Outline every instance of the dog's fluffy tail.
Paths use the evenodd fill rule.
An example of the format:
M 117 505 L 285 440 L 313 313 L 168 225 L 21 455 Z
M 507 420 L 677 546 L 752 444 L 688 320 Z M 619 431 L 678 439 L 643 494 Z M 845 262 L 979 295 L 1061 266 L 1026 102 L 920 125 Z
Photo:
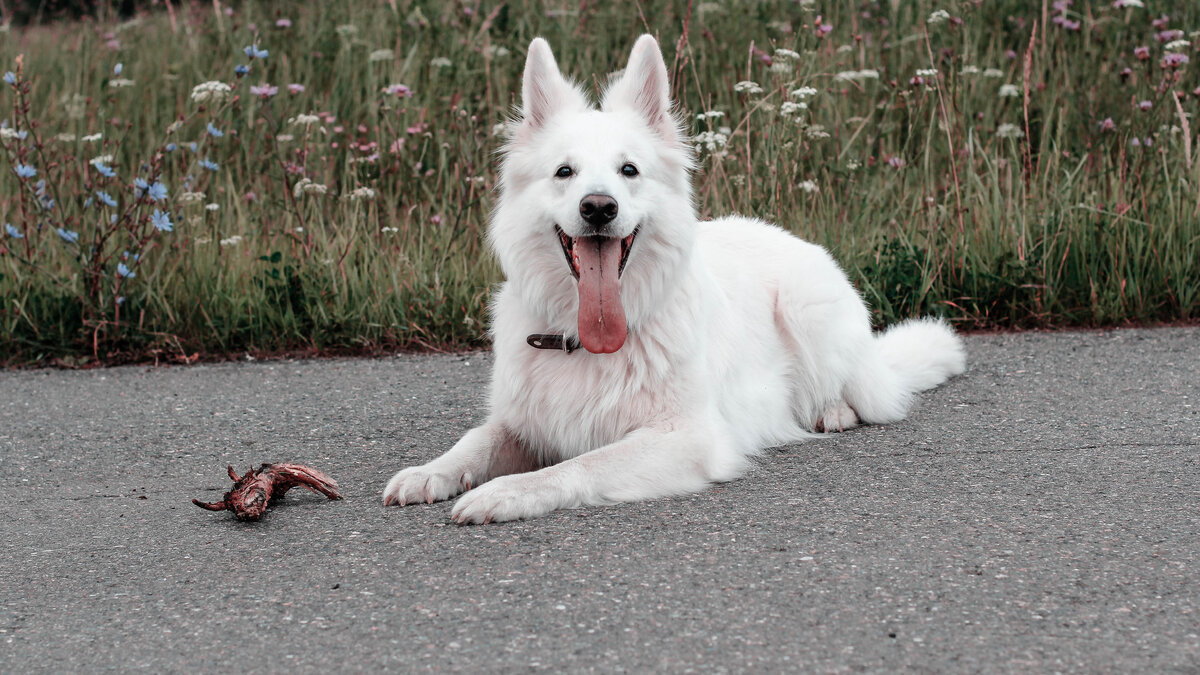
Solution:
M 961 338 L 943 320 L 927 318 L 906 321 L 892 327 L 874 338 L 875 353 L 866 359 L 866 366 L 846 392 L 850 403 L 862 420 L 873 423 L 883 423 L 903 419 L 914 394 L 934 387 L 965 370 L 965 352 Z

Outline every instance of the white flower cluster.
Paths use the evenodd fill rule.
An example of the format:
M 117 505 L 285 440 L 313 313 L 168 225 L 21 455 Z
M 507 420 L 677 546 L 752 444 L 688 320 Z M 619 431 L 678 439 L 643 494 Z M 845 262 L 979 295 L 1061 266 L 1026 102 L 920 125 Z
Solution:
M 1024 132 L 1016 125 L 1008 123 L 1005 123 L 998 126 L 995 133 L 999 138 L 1021 138 L 1024 136 Z
M 705 150 L 711 153 L 719 151 L 726 145 L 730 131 L 728 127 L 722 127 L 717 131 L 706 131 L 702 132 L 693 138 L 696 143 L 695 149 L 699 152 Z
M 327 185 L 316 183 L 307 177 L 303 177 L 293 186 L 293 196 L 298 199 L 307 194 L 325 195 L 328 191 Z
M 1021 95 L 1021 91 L 1020 88 L 1012 84 L 1005 84 L 1000 87 L 998 94 L 1000 98 L 1017 97 Z
M 392 49 L 378 49 L 371 52 L 368 56 L 368 62 L 377 62 L 390 61 L 394 59 L 394 53 Z
M 806 87 L 801 87 L 790 92 L 790 97 L 802 100 L 806 99 L 817 94 L 818 90 L 816 88 L 804 86 Z
M 764 93 L 762 87 L 755 82 L 751 81 L 740 81 L 734 85 L 734 91 L 737 93 L 743 93 L 751 95 Z
M 210 81 L 195 86 L 191 93 L 191 98 L 195 103 L 220 102 L 225 101 L 230 97 L 232 90 L 228 84 L 218 81 Z
M 938 24 L 949 20 L 952 16 L 945 10 L 939 9 L 934 11 L 933 11 L 927 19 L 927 24 L 932 25 Z
M 784 101 L 780 106 L 779 110 L 782 115 L 786 116 L 790 116 L 798 114 L 808 108 L 808 104 L 802 101 L 798 102 L 788 101 Z
M 858 81 L 870 79 L 879 79 L 880 76 L 877 70 L 870 69 L 855 71 L 844 71 L 835 75 L 835 80 L 850 81 Z
M 363 186 L 351 191 L 345 198 L 355 201 L 366 200 L 373 200 L 377 194 L 372 188 Z
M 304 125 L 306 126 L 320 122 L 320 116 L 313 114 L 301 114 L 288 120 L 288 124 L 291 126 Z
M 801 190 L 807 193 L 819 193 L 819 186 L 814 180 L 805 180 L 798 183 L 797 187 Z

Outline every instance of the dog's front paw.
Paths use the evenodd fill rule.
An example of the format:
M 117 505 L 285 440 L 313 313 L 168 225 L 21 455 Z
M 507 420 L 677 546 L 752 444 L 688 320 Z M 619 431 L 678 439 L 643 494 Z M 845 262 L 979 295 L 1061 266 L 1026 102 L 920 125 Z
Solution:
M 859 425 L 859 419 L 855 411 L 845 402 L 838 402 L 823 412 L 814 425 L 814 431 L 825 433 L 846 431 Z
M 383 502 L 385 506 L 394 504 L 401 506 L 418 503 L 430 503 L 449 499 L 471 488 L 471 477 L 466 474 L 448 473 L 430 469 L 429 465 L 407 468 L 397 473 L 389 482 L 383 492 Z
M 570 505 L 563 498 L 562 490 L 536 473 L 499 477 L 479 487 L 460 498 L 451 511 L 451 517 L 460 524 L 481 524 L 531 518 L 544 515 L 558 508 Z

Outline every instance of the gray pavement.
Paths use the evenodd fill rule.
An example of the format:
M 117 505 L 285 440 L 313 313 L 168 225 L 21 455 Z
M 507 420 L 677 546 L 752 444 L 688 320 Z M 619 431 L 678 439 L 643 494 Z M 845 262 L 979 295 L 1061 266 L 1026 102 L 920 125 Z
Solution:
M 377 671 L 732 672 L 760 671 L 1073 672 L 1200 672 L 1200 328 L 1163 329 L 971 336 L 968 373 L 921 397 L 908 420 L 767 451 L 749 476 L 694 496 L 557 513 L 534 521 L 477 527 L 451 525 L 448 504 L 383 509 L 378 494 L 393 471 L 440 454 L 479 418 L 491 355 L 405 356 L 373 360 L 283 361 L 182 367 L 0 373 L 0 669 L 6 673 L 120 670 L 183 672 Z M 215 501 L 228 486 L 225 464 L 241 469 L 267 461 L 304 462 L 331 473 L 345 489 L 341 503 L 298 490 L 255 525 L 193 507 L 191 497 Z

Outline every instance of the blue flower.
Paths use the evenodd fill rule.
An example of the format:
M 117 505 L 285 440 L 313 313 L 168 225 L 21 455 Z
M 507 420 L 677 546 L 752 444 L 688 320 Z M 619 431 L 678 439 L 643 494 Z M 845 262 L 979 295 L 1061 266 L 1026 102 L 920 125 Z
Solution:
M 15 169 L 18 176 L 22 178 L 31 178 L 37 174 L 36 168 L 23 164 L 18 164 Z
M 77 243 L 79 238 L 79 233 L 61 228 L 57 228 L 57 233 L 64 242 L 71 243 Z
M 198 143 L 193 141 L 194 142 L 189 143 L 189 149 L 194 153 L 198 151 Z
M 103 191 L 97 191 L 96 196 L 101 202 L 110 207 L 117 207 L 117 202 L 109 194 Z
M 120 277 L 125 278 L 132 278 L 136 277 L 136 273 L 132 272 L 125 263 L 119 262 L 117 265 L 117 273 Z
M 150 198 L 155 201 L 161 201 L 166 199 L 168 195 L 168 189 L 160 182 L 156 182 L 149 186 L 147 193 Z
M 102 162 L 97 161 L 93 163 L 93 167 L 100 173 L 107 178 L 111 178 L 115 176 L 115 171 Z
M 16 75 L 11 71 L 4 73 L 3 80 L 6 84 L 12 85 L 16 85 Z
M 200 161 L 200 165 L 201 167 L 214 172 L 219 170 L 219 166 L 217 163 L 206 158 Z
M 254 59 L 256 58 L 261 59 L 266 59 L 269 54 L 268 50 L 263 49 L 259 49 L 257 45 L 248 45 L 243 50 L 247 57 Z
M 135 191 L 135 196 L 139 198 L 149 189 L 149 183 L 144 179 L 139 177 L 134 179 L 133 184 Z
M 170 220 L 169 214 L 159 210 L 155 210 L 151 216 L 152 225 L 159 231 L 164 232 L 169 232 L 173 230 L 173 225 Z
M 240 64 L 235 67 L 235 75 L 240 78 L 246 75 L 250 72 L 250 67 L 244 64 Z
M 114 74 L 119 76 L 123 70 L 123 63 L 117 63 L 113 69 Z
M 224 136 L 224 132 L 223 132 L 218 129 L 210 122 L 207 125 L 207 133 L 215 138 L 219 138 Z
M 166 144 L 166 145 L 164 149 L 167 153 L 173 152 L 177 149 L 177 145 L 174 142 Z
M 5 229 L 9 237 L 20 239 L 20 238 L 24 238 L 24 235 L 15 227 L 10 223 L 5 223 Z

